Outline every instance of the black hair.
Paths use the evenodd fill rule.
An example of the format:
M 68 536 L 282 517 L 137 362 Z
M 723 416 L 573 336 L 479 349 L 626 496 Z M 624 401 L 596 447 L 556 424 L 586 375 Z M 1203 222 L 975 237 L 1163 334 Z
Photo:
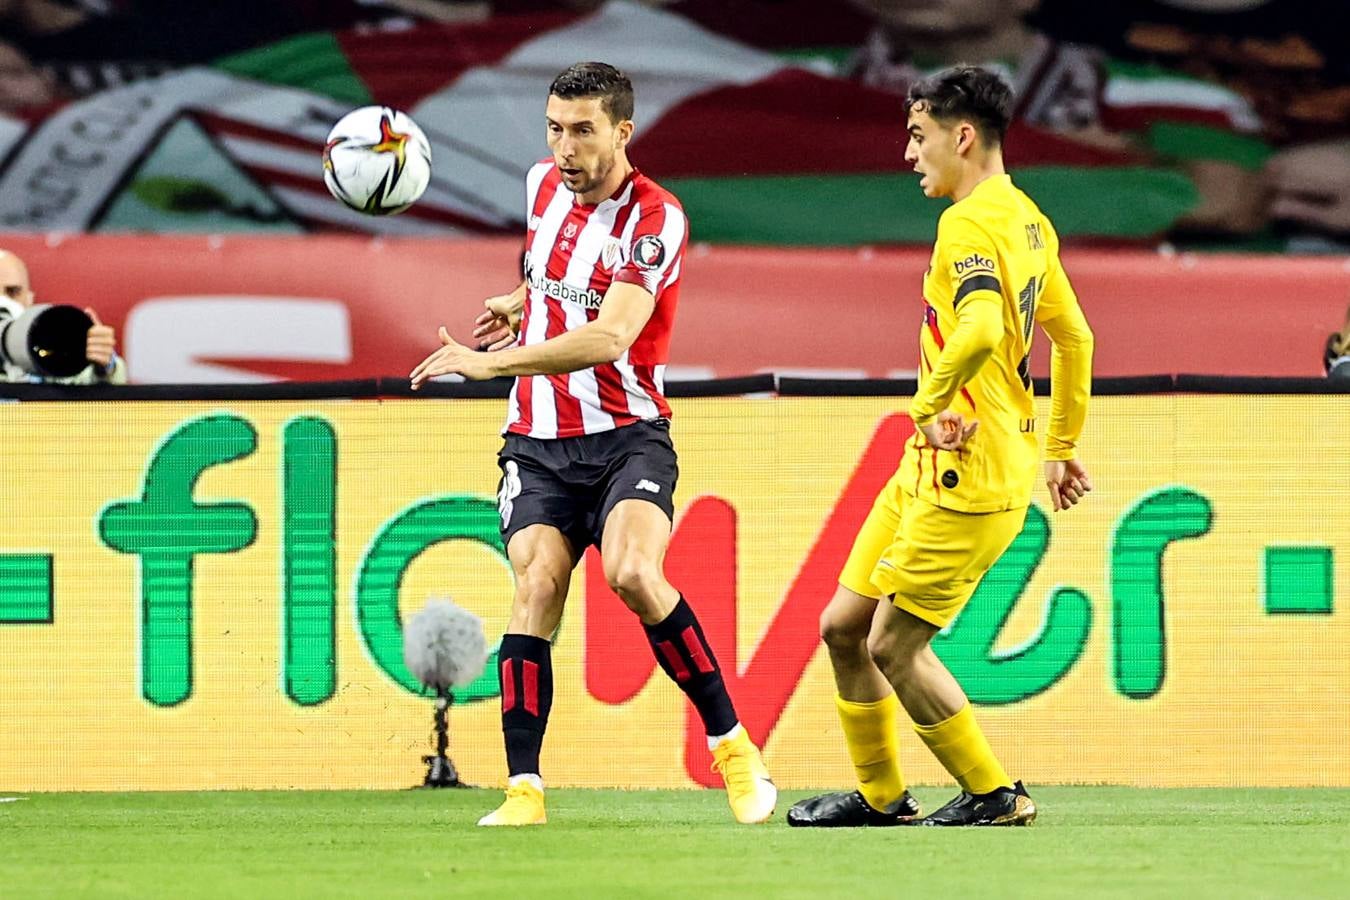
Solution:
M 989 145 L 1002 145 L 1012 116 L 1013 94 L 1011 87 L 995 72 L 981 67 L 959 64 L 913 83 L 908 90 L 905 106 L 906 116 L 921 101 L 931 117 L 945 123 L 963 119 L 970 121 Z
M 623 72 L 608 64 L 600 62 L 582 62 L 573 65 L 558 75 L 550 85 L 550 94 L 563 99 L 601 97 L 601 106 L 615 124 L 632 118 L 634 110 L 634 93 L 631 81 Z

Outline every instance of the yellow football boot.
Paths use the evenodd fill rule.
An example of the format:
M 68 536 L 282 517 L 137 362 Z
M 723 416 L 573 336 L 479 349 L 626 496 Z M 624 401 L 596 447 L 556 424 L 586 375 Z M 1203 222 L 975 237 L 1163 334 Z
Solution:
M 497 809 L 481 818 L 477 824 L 481 826 L 516 826 L 541 825 L 547 822 L 543 792 L 529 783 L 519 783 L 507 788 L 505 800 Z
M 744 729 L 740 727 L 735 736 L 722 739 L 713 750 L 713 769 L 721 775 L 727 790 L 729 804 L 737 821 L 743 824 L 756 824 L 766 822 L 773 813 L 778 793 L 757 749 Z

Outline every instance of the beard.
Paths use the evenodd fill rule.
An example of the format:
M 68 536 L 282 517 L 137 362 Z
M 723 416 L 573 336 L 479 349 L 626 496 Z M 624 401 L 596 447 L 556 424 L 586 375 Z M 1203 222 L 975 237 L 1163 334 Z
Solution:
M 601 158 L 592 173 L 582 172 L 583 180 L 571 189 L 576 194 L 586 194 L 596 189 L 602 185 L 613 169 L 615 164 L 615 158 L 612 154 L 605 158 Z

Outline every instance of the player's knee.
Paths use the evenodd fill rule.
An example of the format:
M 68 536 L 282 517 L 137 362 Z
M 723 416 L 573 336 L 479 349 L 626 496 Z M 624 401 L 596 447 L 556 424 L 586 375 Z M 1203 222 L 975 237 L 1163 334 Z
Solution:
M 561 605 L 565 596 L 567 585 L 565 581 L 560 581 L 554 573 L 543 567 L 526 567 L 516 572 L 516 603 L 518 607 L 540 612 L 550 610 Z
M 889 676 L 901 676 L 913 668 L 914 658 L 905 648 L 895 635 L 885 630 L 874 630 L 867 638 L 867 652 L 876 666 Z
M 870 620 L 858 622 L 841 615 L 832 607 L 827 606 L 819 620 L 819 631 L 822 641 L 830 648 L 843 649 L 860 647 L 867 640 Z
M 642 605 L 646 600 L 655 595 L 661 580 L 661 573 L 655 561 L 639 554 L 623 554 L 614 563 L 606 565 L 605 572 L 608 586 L 631 608 Z

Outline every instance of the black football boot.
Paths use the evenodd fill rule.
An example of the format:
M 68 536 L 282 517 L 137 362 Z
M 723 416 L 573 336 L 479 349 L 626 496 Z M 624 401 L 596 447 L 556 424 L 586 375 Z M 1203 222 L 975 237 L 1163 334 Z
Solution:
M 988 793 L 978 795 L 962 792 L 958 797 L 927 816 L 904 823 L 919 826 L 1029 826 L 1037 817 L 1037 809 L 1020 780 L 1011 788 L 998 788 Z
M 886 827 L 904 824 L 920 814 L 920 806 L 907 790 L 900 798 L 883 810 L 878 810 L 869 805 L 859 790 L 848 792 L 827 793 L 800 801 L 788 809 L 787 820 L 789 825 L 799 827 Z

